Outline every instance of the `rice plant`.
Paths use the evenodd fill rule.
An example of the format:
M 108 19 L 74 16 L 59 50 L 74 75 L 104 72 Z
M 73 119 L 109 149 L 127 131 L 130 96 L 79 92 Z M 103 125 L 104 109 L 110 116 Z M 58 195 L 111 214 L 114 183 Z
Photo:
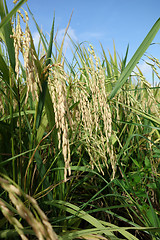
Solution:
M 160 222 L 159 215 L 160 193 L 159 189 L 160 183 L 159 173 L 160 151 L 159 143 L 160 139 L 160 109 L 159 84 L 150 84 L 137 64 L 151 43 L 160 27 L 160 18 L 154 25 L 127 65 L 128 46 L 123 59 L 117 54 L 115 44 L 113 44 L 114 52 L 112 57 L 111 52 L 107 54 L 101 44 L 102 56 L 97 56 L 96 50 L 92 44 L 76 44 L 70 38 L 72 45 L 73 59 L 69 62 L 63 54 L 63 46 L 71 18 L 69 20 L 62 43 L 57 43 L 54 33 L 55 18 L 54 16 L 49 41 L 41 31 L 29 7 L 27 12 L 20 7 L 27 1 L 14 1 L 15 5 L 12 11 L 8 12 L 6 1 L 0 0 L 0 14 L 1 18 L 0 29 L 0 218 L 0 239 L 7 239 L 132 239 L 160 239 Z M 33 18 L 40 36 L 38 49 L 35 48 L 28 22 L 29 17 Z M 159 80 L 160 61 L 155 56 L 148 56 L 148 61 L 153 73 L 153 83 L 155 75 Z M 53 50 L 53 46 L 56 50 L 56 55 Z

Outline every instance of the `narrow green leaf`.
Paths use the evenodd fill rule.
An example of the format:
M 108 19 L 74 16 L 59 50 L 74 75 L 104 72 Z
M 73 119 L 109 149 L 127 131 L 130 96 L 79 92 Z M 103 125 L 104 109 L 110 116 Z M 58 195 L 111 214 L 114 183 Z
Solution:
M 55 15 L 55 12 L 54 14 L 53 21 L 51 30 L 50 35 L 49 48 L 48 46 L 47 57 L 46 65 L 47 67 L 49 63 L 50 65 L 51 60 L 52 48 L 53 44 L 54 30 Z
M 41 179 L 43 179 L 43 183 L 44 189 L 48 189 L 46 188 L 50 187 L 50 185 L 48 177 L 45 177 L 44 179 L 45 173 L 46 175 L 46 170 L 42 160 L 41 156 L 38 151 L 38 149 L 35 154 L 35 161 L 36 159 L 37 166 Z M 53 200 L 52 194 L 50 191 L 47 195 L 49 201 Z
M 129 44 L 128 44 L 125 56 L 123 60 L 122 61 L 122 67 L 121 71 L 123 71 L 124 70 L 126 65 L 127 59 L 129 48 Z
M 35 24 L 39 34 L 44 48 L 47 53 L 47 44 L 46 46 L 47 41 L 39 26 L 36 21 L 33 14 L 30 9 L 28 5 L 29 4 L 26 4 L 29 12 L 30 13 Z
M 151 114 L 145 113 L 144 111 L 137 109 L 133 107 L 131 107 L 120 102 L 116 101 L 117 103 L 125 107 L 126 108 L 130 109 L 131 110 L 135 113 L 141 116 L 142 116 L 147 119 L 159 125 L 160 125 L 160 121 L 159 118 L 158 118 Z
M 34 115 L 35 114 L 35 110 L 26 110 L 25 113 L 23 112 L 25 111 L 21 111 L 21 116 L 23 116 L 25 115 L 23 114 L 30 115 Z M 0 119 L 0 121 L 4 121 L 9 119 L 12 117 L 9 115 L 7 116 L 5 116 Z M 13 114 L 13 118 L 17 118 L 19 116 L 19 112 L 17 112 Z
M 3 0 L 0 0 L 0 10 L 1 8 L 0 13 L 0 15 L 2 19 L 1 23 L 0 24 L 0 29 L 6 25 L 4 24 L 7 24 L 10 20 L 12 17 L 17 11 L 27 0 L 22 0 L 18 3 L 17 4 L 5 17 L 5 13 L 3 9 L 4 9 L 3 4 Z
M 112 99 L 116 94 L 118 91 L 122 86 L 130 75 L 136 65 L 147 49 L 153 40 L 158 31 L 160 27 L 160 17 L 153 26 L 152 28 L 149 32 L 146 37 L 141 44 L 129 62 L 126 67 L 121 74 L 114 88 L 110 94 L 108 98 L 108 99 Z
M 65 32 L 62 42 L 59 52 L 58 58 L 57 62 L 60 63 L 61 63 L 62 55 L 63 48 L 66 35 L 70 24 L 73 12 L 72 12 L 67 26 Z
M 46 91 L 47 87 L 47 80 L 48 76 L 45 80 L 45 76 L 44 79 L 41 79 L 42 87 L 42 92 L 40 92 L 38 106 L 37 113 L 36 124 L 36 128 L 37 130 L 40 124 L 43 108 L 45 100 Z M 49 45 L 47 53 L 47 57 L 46 66 L 48 66 L 50 64 L 52 51 L 53 42 L 54 30 L 54 24 L 55 16 L 54 16 L 51 30 L 50 37 Z
M 6 63 L 0 53 L 0 71 L 2 74 L 2 78 L 8 85 L 9 83 L 9 70 L 7 65 L 6 64 Z
M 160 228 L 160 221 L 157 214 L 156 213 L 155 209 L 154 209 L 147 193 L 147 197 L 150 207 L 148 211 L 147 210 L 147 215 L 151 223 L 152 228 L 153 227 L 157 227 Z
M 48 120 L 46 114 L 42 117 L 42 119 L 40 125 L 37 132 L 37 140 L 39 143 L 42 138 L 45 132 L 46 128 L 48 124 Z
M 14 46 L 14 42 L 13 38 L 9 37 L 13 34 L 12 32 L 11 21 L 10 21 L 12 17 L 17 11 L 26 1 L 27 0 L 21 0 L 6 16 L 6 10 L 5 12 L 6 7 L 6 5 L 4 10 L 3 2 L 4 1 L 0 0 L 0 15 L 2 20 L 1 21 L 0 25 L 0 29 L 2 32 L 2 38 L 5 43 L 8 50 L 9 58 L 13 72 L 15 69 L 15 55 Z
M 68 212 L 78 217 L 83 219 L 88 222 L 93 226 L 101 230 L 102 228 L 102 231 L 105 235 L 110 237 L 112 239 L 118 239 L 112 232 L 107 230 L 107 228 L 105 228 L 103 224 L 101 224 L 99 220 L 86 213 L 85 211 L 80 210 L 80 208 L 70 203 L 63 201 L 59 200 L 55 200 L 53 201 L 45 202 L 45 204 L 47 204 L 55 206 L 61 208 L 59 209 L 63 209 Z
M 112 74 L 111 73 L 111 69 L 109 68 L 111 68 L 110 65 L 109 61 L 108 60 L 105 52 L 103 47 L 101 43 L 100 43 L 102 50 L 104 58 L 106 63 L 107 69 L 108 78 L 111 78 Z

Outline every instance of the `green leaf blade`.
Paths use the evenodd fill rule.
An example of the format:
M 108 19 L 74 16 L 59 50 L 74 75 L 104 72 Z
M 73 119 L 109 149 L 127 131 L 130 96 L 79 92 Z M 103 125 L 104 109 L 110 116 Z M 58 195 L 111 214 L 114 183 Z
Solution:
M 110 100 L 115 96 L 118 91 L 126 81 L 128 77 L 129 77 L 137 63 L 143 55 L 148 48 L 151 43 L 156 35 L 158 31 L 160 28 L 160 17 L 153 26 L 152 28 L 147 35 L 135 53 L 122 73 L 115 86 L 110 94 L 108 98 Z

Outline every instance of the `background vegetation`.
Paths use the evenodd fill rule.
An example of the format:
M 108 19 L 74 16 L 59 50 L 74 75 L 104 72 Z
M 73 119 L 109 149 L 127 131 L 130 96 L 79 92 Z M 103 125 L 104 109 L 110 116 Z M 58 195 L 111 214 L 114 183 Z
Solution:
M 73 47 L 73 59 L 69 63 L 63 54 L 63 47 L 70 21 L 69 22 L 62 43 L 58 46 L 54 32 L 54 17 L 49 42 L 41 31 L 30 10 L 19 9 L 25 0 L 19 1 L 11 12 L 8 12 L 6 1 L 0 0 L 0 14 L 1 18 L 0 29 L 0 187 L 0 239 L 7 239 L 103 239 L 134 239 L 160 239 L 160 168 L 160 100 L 159 85 L 154 85 L 154 76 L 160 78 L 159 73 L 160 61 L 152 56 L 148 56 L 153 73 L 153 85 L 146 80 L 141 70 L 136 65 L 151 43 L 160 27 L 160 18 L 154 25 L 130 61 L 127 63 L 128 46 L 123 59 L 118 56 L 114 45 L 114 54 L 109 53 L 109 59 L 102 45 L 102 57 L 98 57 L 93 46 L 85 44 L 76 44 L 71 40 Z M 34 20 L 40 35 L 38 50 L 35 47 L 28 24 L 28 12 Z M 52 52 L 53 44 L 56 49 L 56 53 Z

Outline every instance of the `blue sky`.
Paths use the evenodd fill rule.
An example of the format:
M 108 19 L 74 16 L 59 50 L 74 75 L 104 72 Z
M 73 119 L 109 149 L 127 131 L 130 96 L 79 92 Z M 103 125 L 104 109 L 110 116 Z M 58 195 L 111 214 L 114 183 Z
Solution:
M 106 0 L 97 1 L 91 0 L 83 0 L 79 1 L 73 0 L 28 0 L 28 4 L 36 20 L 45 34 L 49 33 L 51 28 L 54 12 L 55 10 L 55 33 L 58 29 L 59 34 L 58 39 L 60 42 L 63 34 L 69 20 L 72 10 L 74 10 L 69 30 L 69 33 L 74 41 L 78 42 L 87 41 L 93 44 L 99 56 L 101 54 L 101 50 L 99 42 L 100 41 L 106 51 L 110 50 L 113 54 L 113 39 L 115 42 L 116 49 L 120 56 L 124 56 L 128 43 L 129 45 L 129 51 L 128 60 L 130 59 L 151 28 L 156 21 L 160 16 L 160 0 L 154 0 Z M 147 51 L 147 53 L 152 54 L 159 59 L 160 55 L 160 45 L 152 45 Z M 30 25 L 35 41 L 37 37 L 36 28 L 31 20 Z M 154 42 L 160 43 L 160 30 L 154 40 Z M 6 1 L 10 10 L 12 7 L 11 0 Z M 145 71 L 149 71 L 143 66 Z M 143 65 L 143 62 L 140 64 Z

